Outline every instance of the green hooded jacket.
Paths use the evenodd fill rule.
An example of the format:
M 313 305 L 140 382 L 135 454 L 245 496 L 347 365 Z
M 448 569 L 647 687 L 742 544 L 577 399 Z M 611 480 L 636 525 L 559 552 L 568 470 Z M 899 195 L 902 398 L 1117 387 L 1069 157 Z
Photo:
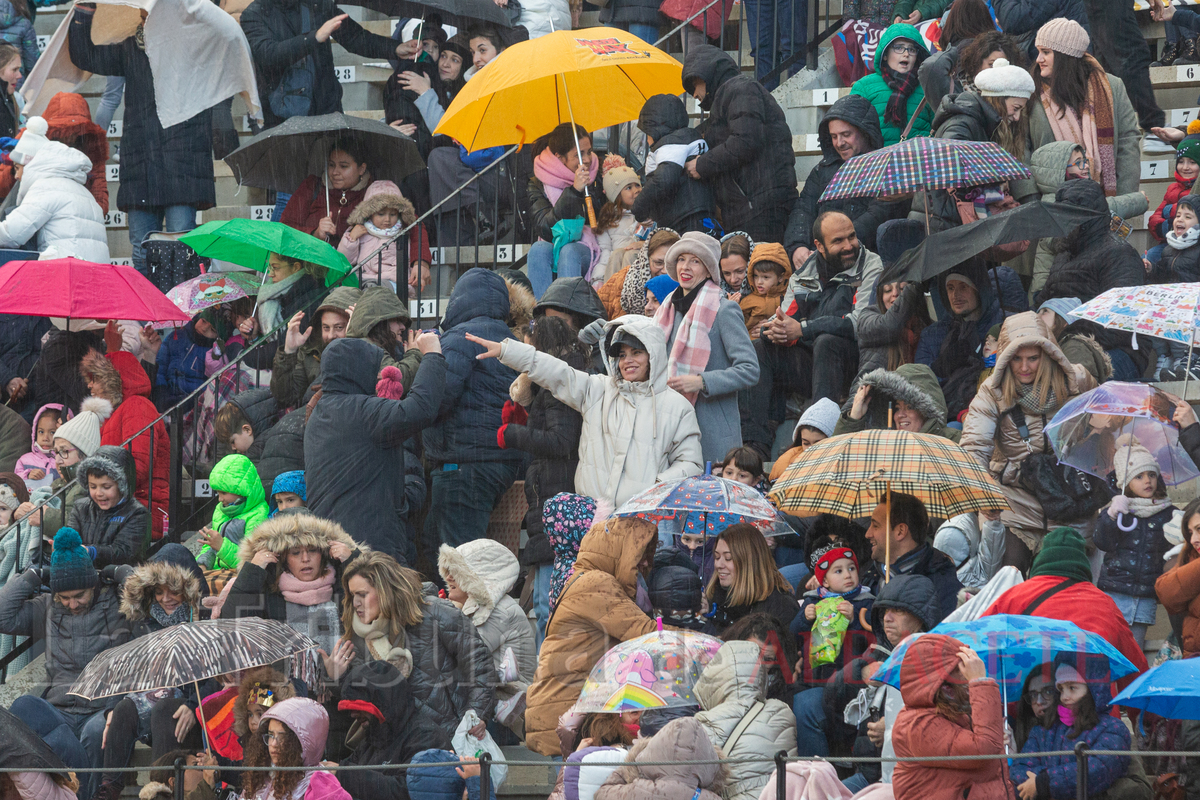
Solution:
M 245 528 L 242 538 L 248 537 L 257 526 L 267 519 L 270 509 L 264 494 L 261 479 L 253 463 L 245 455 L 231 454 L 218 461 L 210 475 L 209 481 L 212 492 L 227 492 L 244 497 L 242 502 L 230 505 L 218 504 L 214 511 L 211 527 L 218 532 L 231 520 L 244 520 Z M 236 569 L 239 563 L 237 557 L 238 543 L 225 538 L 213 564 L 215 569 Z M 197 560 L 201 561 L 210 548 L 205 544 L 201 549 Z
M 897 127 L 884 119 L 884 113 L 892 92 L 881 73 L 885 61 L 884 54 L 895 39 L 906 39 L 912 41 L 919 50 L 918 63 L 913 66 L 912 71 L 915 79 L 920 60 L 929 56 L 921 36 L 915 27 L 907 24 L 893 24 L 884 31 L 876 49 L 875 68 L 872 74 L 863 77 L 854 83 L 850 93 L 864 97 L 872 103 L 879 117 L 885 147 L 900 142 L 904 126 Z M 924 89 L 918 86 L 908 98 L 907 114 L 910 119 L 917 114 L 908 138 L 930 135 L 934 110 L 927 104 L 917 112 L 925 96 Z
M 347 329 L 347 338 L 367 339 L 370 332 L 376 325 L 387 320 L 398 319 L 402 321 L 406 329 L 411 327 L 412 322 L 409 310 L 390 287 L 380 286 L 364 289 L 357 303 Z M 385 356 L 380 367 L 397 366 L 401 373 L 405 389 L 411 386 L 420 363 L 420 353 L 417 349 L 406 350 L 402 358 L 398 362 L 389 352 Z M 405 343 L 401 341 L 400 346 L 404 347 Z
M 857 386 L 851 393 L 851 398 L 844 406 L 833 433 L 837 435 L 871 429 L 888 429 L 887 407 L 889 400 L 900 401 L 920 412 L 926 421 L 919 432 L 941 436 L 958 443 L 962 430 L 947 427 L 947 407 L 938 379 L 929 366 L 911 363 L 900 366 L 895 370 L 877 369 L 863 375 L 859 383 L 873 387 L 867 413 L 857 421 L 849 416 Z

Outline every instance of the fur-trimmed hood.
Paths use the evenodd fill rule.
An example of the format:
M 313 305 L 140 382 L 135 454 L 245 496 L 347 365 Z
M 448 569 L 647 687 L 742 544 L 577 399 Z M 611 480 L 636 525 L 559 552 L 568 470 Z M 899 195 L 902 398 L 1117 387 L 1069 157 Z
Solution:
M 519 559 L 504 545 L 492 539 L 477 539 L 454 548 L 444 544 L 439 549 L 438 570 L 444 580 L 451 575 L 455 582 L 469 597 L 462 607 L 463 613 L 472 619 L 476 626 L 484 625 L 501 599 L 515 584 L 520 572 Z
M 293 547 L 313 547 L 327 552 L 331 543 L 340 542 L 346 545 L 352 550 L 367 551 L 368 547 L 357 542 L 336 522 L 309 514 L 300 513 L 277 516 L 262 523 L 239 545 L 238 553 L 239 563 L 244 564 L 249 563 L 257 553 L 264 550 L 280 554 L 285 553 Z
M 509 309 L 507 321 L 508 327 L 515 332 L 528 330 L 529 325 L 533 318 L 536 301 L 531 291 L 518 283 L 505 277 L 509 300 Z M 518 337 L 522 342 L 523 338 Z
M 268 665 L 251 670 L 244 675 L 234 705 L 234 715 L 233 730 L 240 738 L 249 735 L 248 717 L 249 696 L 252 689 L 263 687 L 269 689 L 273 694 L 273 704 L 296 696 L 295 688 L 288 678 Z
M 919 412 L 926 421 L 922 431 L 928 433 L 940 433 L 947 423 L 947 406 L 937 378 L 931 368 L 922 364 L 904 364 L 893 371 L 881 368 L 867 373 L 859 379 L 859 385 L 864 384 L 878 390 L 872 393 L 868 411 L 874 424 L 877 416 L 882 416 L 882 426 L 886 426 L 886 409 L 888 401 L 902 401 Z M 853 390 L 851 398 L 843 407 L 843 413 L 849 414 L 853 406 Z
M 389 208 L 399 209 L 401 223 L 405 226 L 411 225 L 416 219 L 415 209 L 412 203 L 404 197 L 397 185 L 390 181 L 378 180 L 371 183 L 366 189 L 364 197 L 348 218 L 348 224 L 352 226 L 365 223 L 375 214 Z
M 697 800 L 715 800 L 720 797 L 729 779 L 728 767 L 724 764 L 683 764 L 671 766 L 638 766 L 638 762 L 685 761 L 712 761 L 724 757 L 719 748 L 713 745 L 700 722 L 693 717 L 685 717 L 671 721 L 653 737 L 636 740 L 624 762 L 614 773 L 626 785 L 639 780 L 683 784 L 690 794 L 699 788 Z M 673 792 L 663 796 L 674 797 Z M 657 791 L 667 788 L 656 786 Z
M 120 605 L 120 613 L 131 622 L 149 618 L 149 609 L 154 600 L 154 592 L 157 587 L 164 586 L 173 593 L 183 596 L 186 604 L 192 609 L 194 619 L 199 619 L 202 610 L 201 601 L 206 593 L 202 591 L 200 579 L 186 567 L 166 561 L 153 561 L 135 568 L 123 584 Z
M 104 445 L 97 449 L 95 453 L 82 460 L 76 467 L 76 480 L 86 495 L 88 488 L 88 472 L 100 472 L 110 478 L 116 483 L 122 499 L 122 503 L 132 497 L 133 489 L 136 485 L 136 462 L 132 455 L 123 448 L 110 445 Z
M 86 355 L 80 363 L 80 370 L 86 381 L 91 380 L 99 384 L 103 398 L 109 401 L 114 408 L 120 405 L 124 398 L 121 375 L 111 361 L 102 354 L 93 350 Z
M 151 781 L 141 788 L 138 795 L 139 800 L 155 800 L 160 797 L 167 798 L 174 798 L 174 793 L 170 786 L 159 782 Z

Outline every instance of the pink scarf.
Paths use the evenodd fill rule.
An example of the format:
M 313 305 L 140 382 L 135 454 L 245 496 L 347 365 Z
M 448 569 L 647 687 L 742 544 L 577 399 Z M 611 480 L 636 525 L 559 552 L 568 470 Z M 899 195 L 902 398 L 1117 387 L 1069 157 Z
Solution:
M 1103 68 L 1092 56 L 1088 55 L 1084 57 L 1091 69 L 1088 81 L 1086 107 L 1082 120 L 1071 107 L 1061 108 L 1050 96 L 1049 91 L 1042 91 L 1041 101 L 1056 141 L 1071 141 L 1084 147 L 1091 171 L 1091 177 L 1104 187 L 1106 196 L 1116 196 L 1116 153 L 1114 119 L 1115 115 L 1111 85 Z
M 1075 717 L 1074 711 L 1065 706 L 1060 704 L 1057 709 L 1058 718 L 1062 724 L 1069 727 L 1074 725 Z
M 722 296 L 720 289 L 710 280 L 696 290 L 698 294 L 681 322 L 670 351 L 668 361 L 668 378 L 680 375 L 699 375 L 704 372 L 710 357 L 711 347 L 709 336 L 714 324 Z M 671 340 L 676 311 L 671 299 L 675 291 L 684 291 L 678 288 L 661 303 L 653 319 L 663 330 L 667 340 Z M 684 395 L 692 405 L 696 403 L 698 393 L 693 392 Z
M 575 174 L 546 147 L 534 160 L 533 168 L 535 177 L 542 183 L 545 194 L 552 204 L 556 204 L 566 187 L 573 185 Z M 581 241 L 592 252 L 592 267 L 598 261 L 600 253 L 599 243 L 592 229 L 588 226 L 586 217 Z M 595 181 L 599 167 L 599 159 L 593 156 L 589 172 L 589 183 Z
M 281 594 L 287 602 L 303 606 L 314 606 L 331 600 L 335 581 L 335 569 L 330 565 L 322 576 L 312 581 L 302 581 L 289 572 L 283 571 L 279 577 L 279 586 Z

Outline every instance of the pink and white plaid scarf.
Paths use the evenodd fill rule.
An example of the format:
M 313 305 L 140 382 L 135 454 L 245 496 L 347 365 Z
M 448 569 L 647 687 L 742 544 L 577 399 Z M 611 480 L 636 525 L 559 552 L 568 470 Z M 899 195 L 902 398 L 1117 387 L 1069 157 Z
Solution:
M 668 355 L 668 378 L 683 375 L 700 375 L 705 371 L 711 352 L 709 334 L 715 322 L 722 295 L 720 289 L 710 280 L 695 291 L 699 293 L 681 322 L 679 329 Z M 662 328 L 667 339 L 671 338 L 676 311 L 671 301 L 673 297 L 669 296 L 662 301 L 653 320 Z M 690 403 L 695 404 L 699 393 L 693 392 L 684 395 Z M 681 287 L 673 291 L 683 291 Z

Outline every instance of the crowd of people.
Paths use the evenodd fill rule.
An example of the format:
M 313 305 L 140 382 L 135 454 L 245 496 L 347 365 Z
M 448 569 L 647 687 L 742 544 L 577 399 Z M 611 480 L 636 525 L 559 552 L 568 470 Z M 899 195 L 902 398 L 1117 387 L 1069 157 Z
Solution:
M 1200 748 L 1200 723 L 1122 712 L 1112 703 L 1115 668 L 1104 655 L 1048 651 L 1020 687 L 1000 686 L 977 653 L 934 627 L 1001 613 L 1067 620 L 1104 639 L 1135 667 L 1200 654 L 1200 500 L 1175 508 L 1162 453 L 1094 418 L 1110 474 L 1066 497 L 1044 478 L 1056 460 L 1046 428 L 1065 404 L 1104 383 L 1200 379 L 1200 358 L 1187 347 L 1102 327 L 1072 312 L 1108 289 L 1191 282 L 1200 274 L 1200 129 L 1165 129 L 1126 11 L 1080 0 L 859 3 L 853 11 L 881 27 L 869 67 L 819 121 L 820 159 L 797 188 L 792 130 L 772 93 L 718 46 L 703 14 L 686 33 L 681 84 L 704 118 L 693 128 L 684 97 L 653 95 L 636 120 L 646 154 L 594 151 L 600 139 L 579 125 L 560 124 L 496 171 L 502 148 L 472 152 L 434 131 L 459 90 L 515 42 L 570 26 L 579 9 L 564 2 L 507 4 L 516 27 L 422 25 L 413 41 L 371 33 L 325 0 L 256 0 L 235 12 L 251 53 L 266 126 L 342 109 L 331 44 L 394 64 L 385 92 L 386 122 L 415 141 L 426 167 L 399 181 L 383 180 L 364 143 L 347 132 L 329 143 L 323 170 L 276 192 L 278 221 L 333 245 L 355 265 L 356 287 L 306 261 L 272 252 L 257 296 L 207 307 L 176 329 L 114 319 L 90 331 L 27 315 L 0 318 L 0 655 L 31 639 L 45 656 L 46 691 L 16 698 L 16 714 L 76 776 L 0 775 L 4 792 L 25 798 L 116 800 L 135 777 L 126 770 L 140 741 L 155 760 L 143 798 L 174 796 L 174 761 L 187 759 L 187 800 L 213 800 L 224 786 L 247 800 L 480 798 L 478 749 L 519 745 L 566 762 L 551 796 L 576 800 L 750 800 L 774 789 L 774 754 L 842 760 L 788 767 L 789 792 L 820 784 L 829 797 L 1072 798 L 1078 790 L 1075 756 L 1041 756 L 1088 744 L 1087 796 L 1150 800 L 1163 765 L 1135 751 Z M 82 96 L 63 92 L 26 120 L 18 87 L 33 58 L 26 48 L 1 43 L 0 246 L 107 262 L 106 118 L 126 93 L 117 208 L 128 212 L 135 268 L 146 271 L 146 234 L 191 229 L 196 211 L 214 205 L 212 155 L 226 149 L 228 104 L 163 128 L 142 29 L 122 42 L 97 45 L 86 3 L 67 22 L 68 56 L 77 68 L 110 77 L 95 123 Z M 646 489 L 710 473 L 765 495 L 821 442 L 890 428 L 944 439 L 993 476 L 1007 507 L 937 519 L 915 495 L 892 491 L 864 518 L 783 515 L 789 532 L 771 536 L 743 520 L 698 527 L 616 512 Z M 69 691 L 86 667 L 112 648 L 202 619 L 272 619 L 317 643 L 292 659 L 155 691 L 89 699 Z M 992 143 L 1028 168 L 1033 178 L 900 195 L 821 199 L 854 158 L 917 137 Z M 669 628 L 719 638 L 685 709 L 577 711 L 585 680 L 614 645 Z M 1001 243 L 919 282 L 896 278 L 902 257 L 930 237 L 1040 199 L 1075 208 L 1082 222 L 1063 238 Z M 522 269 L 468 268 L 456 276 L 436 329 L 421 329 L 406 299 L 431 287 L 432 247 L 492 241 L 503 222 L 529 245 Z M 1139 253 L 1119 223 L 1152 210 L 1140 187 L 1143 136 L 1176 146 L 1175 178 L 1149 221 L 1151 248 Z M 610 0 L 601 17 L 650 41 L 681 4 Z M 1162 393 L 1158 413 L 1200 465 L 1200 422 L 1189 403 Z M 1155 4 L 1170 33 L 1163 61 L 1188 59 L 1193 13 Z M 182 459 L 214 499 L 171 497 L 170 469 Z M 0 37 L 30 18 L 23 0 L 0 0 Z M 751 35 L 758 52 L 788 48 L 758 13 Z M 896 685 L 876 679 L 885 660 L 909 639 Z M 1200 797 L 1200 760 L 1178 768 L 1186 797 Z M 497 533 L 515 508 L 525 535 L 517 543 Z M 1164 644 L 1148 635 L 1163 606 L 1172 624 Z M 8 676 L 29 662 L 29 653 L 9 658 Z

